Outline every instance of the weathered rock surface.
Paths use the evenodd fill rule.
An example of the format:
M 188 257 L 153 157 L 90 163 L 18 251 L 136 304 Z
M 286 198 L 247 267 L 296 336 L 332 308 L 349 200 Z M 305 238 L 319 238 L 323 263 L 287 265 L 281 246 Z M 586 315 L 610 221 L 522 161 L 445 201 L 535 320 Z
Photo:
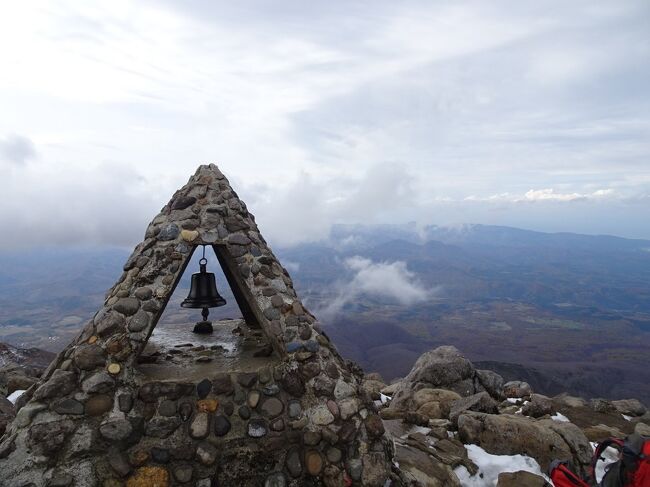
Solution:
M 7 396 L 17 390 L 26 390 L 34 384 L 55 356 L 53 353 L 34 348 L 25 349 L 16 347 L 0 342 L 0 396 Z
M 0 395 L 0 437 L 4 434 L 7 424 L 12 421 L 15 416 L 15 412 L 14 405 L 8 400 Z
M 519 381 L 511 381 L 506 383 L 505 383 L 503 387 L 505 396 L 508 398 L 521 398 L 528 397 L 532 393 L 532 389 L 527 382 Z
M 452 403 L 449 418 L 454 424 L 456 424 L 460 415 L 467 411 L 474 411 L 492 414 L 498 414 L 498 404 L 485 392 L 481 392 L 471 396 L 465 397 L 457 400 Z
M 623 414 L 635 417 L 642 416 L 647 412 L 647 408 L 637 399 L 627 399 L 623 400 L 615 400 L 611 402 L 617 411 Z
M 417 433 L 409 434 L 405 424 L 398 420 L 385 421 L 386 427 L 394 438 L 396 450 L 395 458 L 400 467 L 400 471 L 408 485 L 439 487 L 453 486 L 460 487 L 460 482 L 453 469 L 460 465 L 466 466 L 470 472 L 477 472 L 476 466 L 468 459 L 466 450 L 458 441 L 446 439 L 440 440 Z
M 544 478 L 526 471 L 518 471 L 516 472 L 508 472 L 499 474 L 497 487 L 551 487 Z
M 536 420 L 516 415 L 495 415 L 472 412 L 466 412 L 458 417 L 458 428 L 461 442 L 477 444 L 490 453 L 502 455 L 523 454 L 536 459 L 543 469 L 547 469 L 550 464 L 554 459 L 571 460 L 581 474 L 585 473 L 591 459 L 592 449 L 584 433 L 576 426 L 570 423 L 548 420 Z
M 466 359 L 454 346 L 443 346 L 425 353 L 418 359 L 408 375 L 397 385 L 389 408 L 399 411 L 411 411 L 416 410 L 413 398 L 417 391 L 424 388 L 435 389 L 445 389 L 455 392 L 461 396 L 469 396 L 486 390 L 490 394 L 494 394 L 496 399 L 501 399 L 503 395 L 500 386 L 504 381 L 496 374 L 476 370 L 471 362 Z
M 387 386 L 383 381 L 369 379 L 365 379 L 361 384 L 361 392 L 366 395 L 370 398 L 374 400 L 379 400 L 381 391 Z
M 534 393 L 530 395 L 530 401 L 523 405 L 521 411 L 523 415 L 538 418 L 543 416 L 552 414 L 554 411 L 552 400 L 546 396 Z

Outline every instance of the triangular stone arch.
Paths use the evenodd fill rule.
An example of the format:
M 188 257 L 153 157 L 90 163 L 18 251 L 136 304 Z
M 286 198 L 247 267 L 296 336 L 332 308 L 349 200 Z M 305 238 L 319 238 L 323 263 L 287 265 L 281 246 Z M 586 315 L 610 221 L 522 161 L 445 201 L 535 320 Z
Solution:
M 19 401 L 20 410 L 0 442 L 0 486 L 98 486 L 193 485 L 202 486 L 364 485 L 381 486 L 391 477 L 391 447 L 371 400 L 360 392 L 358 374 L 344 361 L 297 296 L 287 270 L 283 268 L 259 232 L 254 219 L 218 168 L 212 164 L 201 166 L 147 227 L 144 239 L 128 258 L 118 282 L 107 293 L 105 303 L 76 339 L 59 354 L 37 383 Z M 275 352 L 276 362 L 257 371 L 212 370 L 202 381 L 142 380 L 137 371 L 137 361 L 198 244 L 213 247 L 248 325 L 260 328 Z

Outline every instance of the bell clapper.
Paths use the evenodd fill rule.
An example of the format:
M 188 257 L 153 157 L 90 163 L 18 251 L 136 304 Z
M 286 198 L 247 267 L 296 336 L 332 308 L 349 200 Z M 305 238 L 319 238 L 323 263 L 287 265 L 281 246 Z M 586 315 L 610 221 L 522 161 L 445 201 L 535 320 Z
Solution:
M 193 332 L 199 334 L 208 334 L 214 331 L 211 321 L 208 321 L 209 309 L 205 306 L 202 310 L 202 315 L 203 321 L 197 322 L 194 327 Z

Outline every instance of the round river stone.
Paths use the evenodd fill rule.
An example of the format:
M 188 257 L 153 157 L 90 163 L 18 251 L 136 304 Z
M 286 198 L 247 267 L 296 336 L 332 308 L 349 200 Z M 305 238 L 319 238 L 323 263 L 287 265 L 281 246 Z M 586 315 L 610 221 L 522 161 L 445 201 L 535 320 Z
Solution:
M 199 439 L 204 438 L 208 435 L 209 429 L 209 417 L 207 413 L 202 412 L 197 414 L 194 419 L 190 425 L 190 435 L 192 438 Z
M 101 394 L 92 396 L 85 402 L 85 411 L 86 415 L 91 416 L 99 416 L 112 409 L 113 402 L 113 398 L 110 396 Z
M 198 383 L 197 388 L 197 394 L 200 399 L 204 399 L 210 392 L 212 388 L 212 383 L 209 379 L 205 379 Z
M 284 411 L 284 406 L 281 400 L 276 397 L 269 397 L 262 403 L 261 408 L 261 413 L 267 417 L 274 418 L 280 415 Z
M 268 431 L 267 425 L 265 420 L 261 419 L 251 419 L 248 424 L 248 435 L 253 438 L 258 438 L 262 437 L 266 435 Z
M 299 477 L 302 472 L 302 467 L 301 456 L 299 450 L 293 447 L 288 453 L 285 462 L 287 469 L 292 477 Z
M 119 299 L 113 306 L 114 310 L 127 316 L 131 316 L 137 312 L 140 306 L 139 300 L 135 298 L 130 297 Z
M 280 472 L 276 472 L 269 475 L 265 480 L 264 487 L 286 487 L 287 483 L 284 474 Z
M 321 472 L 323 465 L 323 460 L 319 452 L 315 450 L 308 450 L 305 455 L 305 462 L 306 468 L 308 473 L 313 476 L 317 476 Z
M 231 428 L 231 424 L 227 417 L 222 415 L 217 415 L 214 420 L 214 428 L 216 436 L 224 436 L 229 432 Z
M 127 438 L 132 432 L 132 425 L 127 419 L 112 419 L 102 423 L 99 429 L 102 436 L 107 439 L 117 441 Z
M 256 390 L 253 390 L 249 392 L 248 397 L 248 404 L 252 409 L 256 408 L 259 402 L 260 398 L 260 392 Z
M 249 419 L 251 415 L 250 407 L 249 409 L 248 406 L 241 406 L 238 410 L 238 412 L 239 416 L 243 419 Z

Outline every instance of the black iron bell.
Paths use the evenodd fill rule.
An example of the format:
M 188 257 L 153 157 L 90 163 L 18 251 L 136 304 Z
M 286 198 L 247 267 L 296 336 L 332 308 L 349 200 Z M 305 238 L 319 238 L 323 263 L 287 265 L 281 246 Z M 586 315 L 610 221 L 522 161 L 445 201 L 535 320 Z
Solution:
M 197 323 L 194 329 L 195 333 L 209 333 L 213 331 L 212 324 L 208 320 L 209 312 L 208 308 L 219 307 L 225 305 L 226 301 L 218 292 L 216 284 L 215 274 L 207 271 L 207 260 L 205 257 L 205 245 L 203 248 L 203 258 L 199 261 L 200 267 L 200 272 L 192 274 L 191 283 L 191 287 L 188 296 L 181 304 L 182 307 L 189 308 L 202 308 L 202 313 L 203 321 Z

